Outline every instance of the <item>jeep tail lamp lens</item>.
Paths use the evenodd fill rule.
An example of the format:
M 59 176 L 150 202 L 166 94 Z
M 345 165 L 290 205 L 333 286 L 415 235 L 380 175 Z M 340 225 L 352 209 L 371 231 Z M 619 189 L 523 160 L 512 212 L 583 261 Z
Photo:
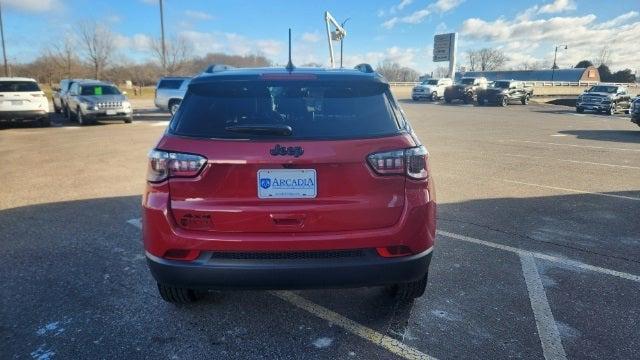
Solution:
M 158 150 L 151 150 L 148 155 L 149 161 L 148 165 L 147 178 L 148 182 L 160 182 L 173 177 L 192 177 L 196 176 L 208 161 L 203 156 L 192 154 L 169 152 Z
M 383 175 L 403 174 L 412 179 L 423 180 L 428 178 L 428 152 L 423 145 L 418 147 L 370 154 L 367 159 L 369 164 L 376 173 Z

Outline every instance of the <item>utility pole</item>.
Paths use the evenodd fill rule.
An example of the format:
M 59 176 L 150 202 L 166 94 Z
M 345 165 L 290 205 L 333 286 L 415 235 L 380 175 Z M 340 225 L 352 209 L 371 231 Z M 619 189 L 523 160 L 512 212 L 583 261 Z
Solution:
M 5 45 L 4 34 L 3 24 L 2 20 L 2 16 L 1 1 L 0 4 L 0 34 L 2 46 L 4 65 L 4 75 L 8 77 L 9 75 L 8 65 L 7 61 Z
M 555 48 L 554 56 L 554 60 L 552 68 L 552 76 L 551 81 L 555 81 L 554 80 L 555 71 L 558 67 L 556 62 L 557 58 L 557 52 L 559 47 L 563 47 L 564 46 L 565 51 L 568 47 L 567 45 L 557 45 Z
M 166 53 L 165 40 L 164 29 L 163 8 L 163 0 L 159 0 L 160 14 L 161 34 L 161 38 L 162 60 L 162 65 L 165 76 L 166 74 Z
M 343 37 L 340 42 L 340 68 L 343 68 L 343 49 L 344 37 Z M 344 29 L 345 24 L 350 20 L 350 17 L 349 17 L 342 22 L 341 27 Z

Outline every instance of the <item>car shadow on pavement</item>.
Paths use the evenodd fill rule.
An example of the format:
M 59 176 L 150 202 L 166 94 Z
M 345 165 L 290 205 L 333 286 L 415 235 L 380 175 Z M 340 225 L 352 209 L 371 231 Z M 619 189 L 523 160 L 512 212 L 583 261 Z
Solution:
M 572 135 L 577 137 L 578 139 L 591 140 L 605 141 L 627 143 L 633 143 L 637 144 L 640 143 L 640 129 L 635 130 L 567 130 L 559 131 L 560 134 Z
M 186 358 L 198 358 L 202 354 L 224 354 L 229 358 L 264 358 L 345 357 L 345 343 L 364 358 L 387 357 L 386 350 L 376 347 L 266 291 L 211 292 L 201 303 L 178 307 L 162 302 L 146 265 L 140 230 L 126 221 L 140 218 L 140 196 L 123 196 L 31 205 L 0 210 L 0 279 L 3 289 L 0 316 L 7 325 L 0 328 L 5 353 L 12 357 L 34 352 L 34 344 L 48 343 L 61 358 L 89 358 L 99 354 L 107 358 L 144 358 L 179 353 Z M 498 358 L 508 354 L 532 354 L 540 348 L 530 307 L 517 256 L 507 252 L 439 237 L 431 268 L 427 294 L 414 302 L 400 302 L 390 298 L 381 288 L 331 289 L 296 291 L 299 296 L 378 332 L 397 339 L 438 358 Z M 564 256 L 599 266 L 630 262 L 637 269 L 640 256 L 640 230 L 637 220 L 640 208 L 640 190 L 633 191 L 537 197 L 484 199 L 439 205 L 439 228 L 519 248 Z M 586 319 L 563 318 L 564 322 L 580 328 L 583 334 L 565 345 L 571 352 L 584 347 L 585 354 L 603 355 L 614 347 L 621 349 L 620 357 L 630 357 L 639 349 L 633 332 L 610 336 L 620 321 L 620 329 L 633 328 L 631 317 L 617 313 L 611 302 L 628 304 L 627 314 L 634 314 L 634 291 L 627 289 L 598 304 L 602 309 L 577 309 L 591 313 Z M 574 316 L 573 305 L 560 298 L 554 305 L 554 314 Z M 587 287 L 570 294 L 586 304 L 594 293 L 592 288 Z M 323 348 L 312 345 L 314 339 L 328 337 L 338 345 Z M 68 330 L 48 334 L 48 325 L 57 322 Z M 554 284 L 549 274 L 546 283 Z M 600 325 L 592 329 L 593 321 Z

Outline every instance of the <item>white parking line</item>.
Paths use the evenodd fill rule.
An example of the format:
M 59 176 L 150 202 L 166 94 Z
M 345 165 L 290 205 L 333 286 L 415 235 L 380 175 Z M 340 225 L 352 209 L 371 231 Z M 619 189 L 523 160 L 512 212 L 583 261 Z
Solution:
M 577 261 L 536 252 L 525 250 L 510 246 L 504 245 L 462 235 L 440 230 L 438 230 L 437 234 L 442 236 L 485 246 L 515 253 L 519 255 L 529 255 L 539 259 L 557 263 L 567 266 L 587 270 L 617 277 L 636 282 L 640 282 L 640 276 L 610 269 L 587 264 Z
M 158 121 L 160 122 L 156 122 L 151 125 L 152 126 L 161 127 L 159 126 L 166 127 L 169 123 L 169 121 Z
M 564 146 L 584 148 L 597 149 L 608 150 L 625 151 L 640 152 L 640 149 L 620 148 L 610 147 L 596 146 L 569 144 L 554 143 L 522 140 L 498 140 L 501 142 L 517 142 L 537 144 L 547 145 L 560 146 Z
M 142 229 L 141 218 L 132 218 L 134 219 L 127 220 L 127 223 L 141 230 Z
M 327 309 L 289 291 L 272 291 L 271 294 L 296 306 L 351 333 L 380 346 L 394 354 L 406 359 L 412 360 L 425 359 L 436 359 L 424 353 L 399 341 L 349 319 L 331 310 Z
M 542 282 L 536 266 L 534 257 L 529 254 L 520 254 L 520 258 L 524 277 L 528 292 L 530 301 L 534 316 L 539 337 L 542 345 L 543 355 L 545 359 L 566 359 L 567 357 L 564 349 L 562 345 L 561 338 L 546 295 Z
M 492 178 L 488 178 L 498 180 L 505 182 L 536 187 L 550 189 L 558 190 L 575 193 L 586 194 L 600 196 L 622 199 L 640 201 L 640 198 L 636 197 L 627 196 L 621 195 L 609 194 L 597 192 L 592 192 L 574 189 L 544 185 L 524 182 L 514 180 L 506 179 Z
M 575 163 L 600 166 L 615 167 L 630 169 L 640 169 L 640 167 L 624 165 L 601 163 L 585 161 L 572 160 L 566 159 L 558 159 L 539 156 L 533 156 L 514 154 L 509 154 L 505 154 L 505 156 L 517 157 L 531 159 L 551 160 L 556 161 Z

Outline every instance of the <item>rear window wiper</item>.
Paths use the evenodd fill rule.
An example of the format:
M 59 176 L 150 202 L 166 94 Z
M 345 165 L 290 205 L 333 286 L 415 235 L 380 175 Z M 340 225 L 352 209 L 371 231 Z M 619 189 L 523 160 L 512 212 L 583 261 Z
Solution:
M 248 124 L 246 125 L 237 125 L 225 127 L 226 131 L 241 133 L 245 133 L 267 135 L 273 135 L 290 136 L 292 133 L 292 129 L 289 125 L 273 124 Z

